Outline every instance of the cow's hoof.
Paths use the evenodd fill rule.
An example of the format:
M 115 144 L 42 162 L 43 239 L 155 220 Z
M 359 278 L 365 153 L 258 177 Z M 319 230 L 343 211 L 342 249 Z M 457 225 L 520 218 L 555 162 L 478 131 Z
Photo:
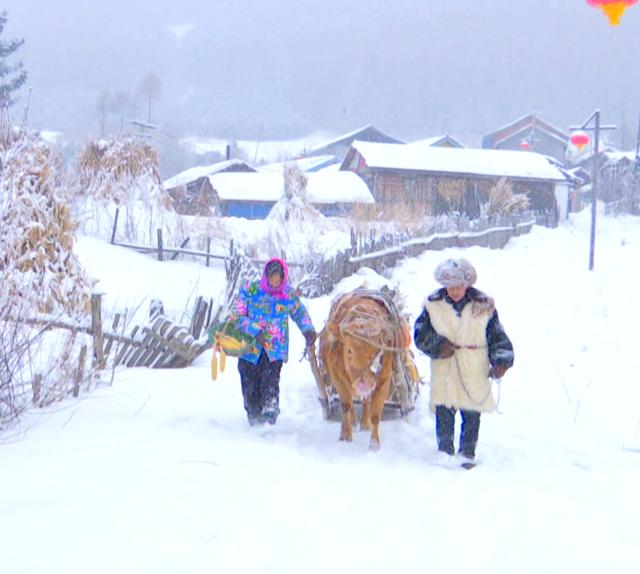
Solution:
M 352 436 L 345 435 L 341 434 L 339 438 L 339 441 L 352 442 L 353 440 Z
M 378 441 L 372 440 L 370 443 L 370 444 L 369 450 L 375 452 L 380 450 L 381 446 L 380 442 Z

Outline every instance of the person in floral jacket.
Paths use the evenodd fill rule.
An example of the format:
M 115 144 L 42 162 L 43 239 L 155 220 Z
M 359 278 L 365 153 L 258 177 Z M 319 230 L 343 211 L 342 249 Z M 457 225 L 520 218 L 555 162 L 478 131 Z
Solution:
M 236 324 L 239 329 L 254 338 L 255 344 L 247 353 L 239 358 L 238 363 L 245 409 L 251 425 L 267 423 L 274 424 L 279 414 L 279 387 L 282 364 L 288 360 L 288 318 L 291 317 L 305 337 L 307 346 L 313 345 L 316 338 L 316 332 L 308 312 L 294 289 L 288 284 L 288 267 L 282 259 L 273 258 L 266 262 L 261 280 L 246 284 L 241 290 L 235 303 Z

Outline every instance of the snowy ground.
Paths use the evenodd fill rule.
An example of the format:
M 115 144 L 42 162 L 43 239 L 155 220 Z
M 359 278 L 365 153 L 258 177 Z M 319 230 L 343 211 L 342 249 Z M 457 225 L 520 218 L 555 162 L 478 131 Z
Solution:
M 208 355 L 184 370 L 123 369 L 116 372 L 114 383 L 78 400 L 28 414 L 20 428 L 0 436 L 0 570 L 1 574 L 150 573 L 278 573 L 325 572 L 414 573 L 462 571 L 501 573 L 637 572 L 640 460 L 640 355 L 637 351 L 638 306 L 635 299 L 640 251 L 640 219 L 600 217 L 595 271 L 588 272 L 588 213 L 583 213 L 556 230 L 536 228 L 498 252 L 480 248 L 427 253 L 394 269 L 392 281 L 401 287 L 414 320 L 425 295 L 436 287 L 431 271 L 445 256 L 466 256 L 478 268 L 478 287 L 495 297 L 502 322 L 514 342 L 517 362 L 502 383 L 500 414 L 482 416 L 477 469 L 466 471 L 439 458 L 435 451 L 434 420 L 427 408 L 428 387 L 424 387 L 417 408 L 407 419 L 383 422 L 381 452 L 369 453 L 367 434 L 357 434 L 353 444 L 337 443 L 339 425 L 322 420 L 308 363 L 298 361 L 304 341 L 293 326 L 291 361 L 283 368 L 281 416 L 276 427 L 249 428 L 244 417 L 235 362 L 231 359 L 220 381 L 211 382 Z M 187 264 L 159 263 L 86 239 L 81 242 L 80 257 L 113 300 L 121 301 L 135 293 L 159 292 L 179 307 L 193 282 L 216 281 L 218 270 L 200 279 L 201 270 Z M 330 297 L 307 301 L 319 329 L 327 315 Z M 337 290 L 353 289 L 366 277 L 376 286 L 382 279 L 365 271 L 342 282 Z M 420 372 L 428 378 L 428 359 L 419 357 Z

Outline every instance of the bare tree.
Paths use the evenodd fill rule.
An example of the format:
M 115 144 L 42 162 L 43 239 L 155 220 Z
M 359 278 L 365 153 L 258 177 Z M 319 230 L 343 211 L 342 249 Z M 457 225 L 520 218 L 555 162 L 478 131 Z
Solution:
M 128 90 L 118 90 L 113 97 L 113 108 L 116 113 L 119 114 L 120 120 L 120 132 L 124 131 L 125 116 L 134 114 L 135 108 L 135 103 Z
M 162 83 L 159 77 L 156 74 L 150 73 L 145 76 L 138 89 L 139 94 L 147 99 L 147 121 L 151 122 L 151 101 L 157 99 L 162 95 Z
M 113 98 L 109 89 L 105 89 L 101 91 L 96 100 L 96 108 L 100 122 L 100 137 L 104 138 L 106 134 L 106 127 L 108 115 L 113 111 Z

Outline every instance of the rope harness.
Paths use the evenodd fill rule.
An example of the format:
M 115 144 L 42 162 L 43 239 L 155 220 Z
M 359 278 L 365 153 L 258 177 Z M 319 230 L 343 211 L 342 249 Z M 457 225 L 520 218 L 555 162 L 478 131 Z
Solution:
M 372 300 L 384 306 L 389 315 L 387 319 L 355 307 L 351 308 L 338 326 L 340 334 L 350 336 L 384 352 L 386 351 L 397 352 L 406 350 L 401 344 L 399 336 L 403 320 L 393 300 L 382 291 L 375 291 L 364 289 L 357 289 L 346 297 L 340 299 L 330 314 L 337 313 L 340 306 L 351 297 L 359 297 Z M 393 341 L 393 346 L 388 345 L 385 341 Z
M 491 394 L 492 390 L 491 384 L 489 384 L 488 390 L 484 397 L 481 401 L 476 401 L 471 395 L 464 380 L 457 355 L 455 351 L 459 349 L 464 349 L 477 350 L 486 349 L 489 345 L 454 345 L 455 347 L 453 358 L 454 357 L 456 367 L 461 384 L 464 391 L 469 400 L 476 406 L 480 406 L 484 404 Z
M 379 363 L 383 352 L 393 352 L 393 371 L 392 386 L 398 393 L 402 408 L 409 408 L 413 405 L 412 392 L 413 381 L 406 371 L 405 358 L 407 354 L 407 349 L 403 344 L 403 326 L 404 320 L 392 298 L 392 293 L 386 290 L 374 290 L 359 288 L 339 298 L 332 307 L 329 314 L 330 317 L 337 314 L 341 306 L 354 297 L 371 300 L 383 307 L 388 312 L 388 317 L 382 317 L 360 307 L 356 304 L 353 308 L 349 309 L 345 316 L 338 324 L 338 333 L 343 336 L 348 336 L 365 343 L 379 351 L 373 363 Z

